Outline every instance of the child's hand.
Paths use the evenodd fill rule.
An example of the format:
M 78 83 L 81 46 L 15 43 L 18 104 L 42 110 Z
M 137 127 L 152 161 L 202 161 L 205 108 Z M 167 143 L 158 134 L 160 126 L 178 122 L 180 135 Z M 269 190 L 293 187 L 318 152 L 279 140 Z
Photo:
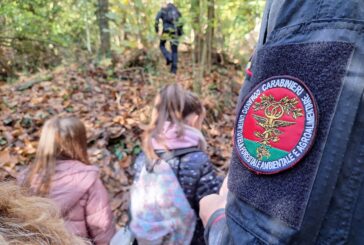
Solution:
M 219 192 L 220 197 L 221 196 L 224 196 L 226 198 L 228 193 L 228 189 L 227 185 L 228 181 L 228 175 L 224 180 Z
M 206 196 L 200 200 L 199 204 L 200 208 L 200 212 L 199 215 L 205 227 L 207 223 L 212 214 L 219 209 L 225 208 L 227 200 L 228 189 L 227 187 L 228 177 L 226 177 L 220 189 L 219 194 L 213 194 Z

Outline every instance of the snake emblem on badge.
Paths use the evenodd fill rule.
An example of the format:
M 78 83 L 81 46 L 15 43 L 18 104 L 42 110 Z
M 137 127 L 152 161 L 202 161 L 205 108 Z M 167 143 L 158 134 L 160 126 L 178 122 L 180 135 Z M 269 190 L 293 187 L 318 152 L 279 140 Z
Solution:
M 306 155 L 313 143 L 315 138 L 318 120 L 317 106 L 312 94 L 303 82 L 296 78 L 288 76 L 279 76 L 270 78 L 262 82 L 250 92 L 243 102 L 238 114 L 235 127 L 234 138 L 234 146 L 241 162 L 250 170 L 258 174 L 274 174 L 289 169 L 295 165 Z

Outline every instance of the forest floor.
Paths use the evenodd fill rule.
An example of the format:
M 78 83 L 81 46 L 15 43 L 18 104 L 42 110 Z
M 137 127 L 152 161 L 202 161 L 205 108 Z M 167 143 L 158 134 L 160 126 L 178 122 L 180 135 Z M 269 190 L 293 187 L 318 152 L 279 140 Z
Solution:
M 112 198 L 112 206 L 118 225 L 123 225 L 127 220 L 126 210 L 128 205 L 130 183 L 133 175 L 131 165 L 136 155 L 141 151 L 140 138 L 143 128 L 148 122 L 153 99 L 159 88 L 165 84 L 177 81 L 189 89 L 193 89 L 193 80 L 190 53 L 186 52 L 180 54 L 180 63 L 177 77 L 169 73 L 164 60 L 158 50 L 154 50 L 155 57 L 153 67 L 147 72 L 142 68 L 132 62 L 126 68 L 119 64 L 133 58 L 131 53 L 122 57 L 118 60 L 99 65 L 89 64 L 62 66 L 50 71 L 46 70 L 30 76 L 20 75 L 19 80 L 11 84 L 4 84 L 0 86 L 0 180 L 16 178 L 19 172 L 27 166 L 34 158 L 41 128 L 44 122 L 53 115 L 60 114 L 69 114 L 78 116 L 85 124 L 87 128 L 90 161 L 101 168 L 101 176 Z M 232 145 L 233 124 L 235 119 L 235 108 L 236 102 L 243 77 L 242 69 L 237 69 L 235 64 L 214 65 L 212 71 L 204 77 L 202 84 L 202 91 L 200 97 L 207 110 L 207 116 L 203 127 L 203 131 L 209 146 L 207 150 L 214 165 L 220 170 L 221 174 L 225 173 L 229 163 Z M 138 57 L 139 61 L 146 57 Z

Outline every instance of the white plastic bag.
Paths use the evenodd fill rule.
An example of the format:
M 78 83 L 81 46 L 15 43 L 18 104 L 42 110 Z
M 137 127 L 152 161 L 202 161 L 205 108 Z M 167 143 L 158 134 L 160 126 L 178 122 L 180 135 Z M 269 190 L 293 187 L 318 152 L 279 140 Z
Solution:
M 135 239 L 128 226 L 124 227 L 122 227 L 113 237 L 110 243 L 110 245 L 132 245 Z

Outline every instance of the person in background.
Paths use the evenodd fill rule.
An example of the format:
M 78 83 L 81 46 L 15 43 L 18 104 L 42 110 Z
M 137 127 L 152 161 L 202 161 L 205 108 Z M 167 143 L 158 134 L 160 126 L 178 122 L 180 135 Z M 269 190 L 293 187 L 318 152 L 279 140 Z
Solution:
M 202 125 L 205 115 L 205 110 L 201 102 L 196 95 L 184 89 L 179 84 L 172 84 L 166 86 L 160 90 L 159 94 L 156 96 L 152 113 L 151 121 L 143 136 L 143 148 L 144 152 L 137 157 L 135 164 L 136 174 L 135 179 L 147 161 L 163 158 L 165 154 L 171 154 L 172 158 L 167 161 L 175 174 L 180 184 L 189 203 L 197 216 L 199 212 L 199 201 L 205 196 L 213 193 L 217 193 L 223 180 L 217 176 L 207 154 L 205 153 L 206 145 L 205 139 L 201 132 Z M 194 236 L 191 244 L 204 244 L 203 235 L 203 226 L 200 219 L 197 223 Z M 172 155 L 177 153 L 177 156 Z
M 84 124 L 78 119 L 74 117 L 64 117 L 56 116 L 45 123 L 42 130 L 35 160 L 21 176 L 19 182 L 25 187 L 29 188 L 33 194 L 50 198 L 57 204 L 69 230 L 74 234 L 84 238 L 90 239 L 93 243 L 99 245 L 108 244 L 115 232 L 115 226 L 107 192 L 99 177 L 99 171 L 97 167 L 90 164 L 87 153 L 87 145 L 86 130 Z
M 166 61 L 167 66 L 171 65 L 171 73 L 177 74 L 178 58 L 178 51 L 179 37 L 183 35 L 183 25 L 181 21 L 182 16 L 180 12 L 174 4 L 169 1 L 157 14 L 155 20 L 155 29 L 156 33 L 159 33 L 159 22 L 161 18 L 163 25 L 163 29 L 162 34 L 160 40 L 160 49 Z M 171 48 L 171 53 L 166 48 L 166 44 L 169 40 Z
M 36 245 L 42 244 L 61 245 L 85 245 L 90 243 L 72 234 L 66 229 L 64 221 L 60 215 L 59 211 L 51 200 L 44 198 L 29 195 L 26 191 L 22 189 L 14 183 L 8 182 L 0 182 L 0 244 L 5 245 L 19 244 Z

